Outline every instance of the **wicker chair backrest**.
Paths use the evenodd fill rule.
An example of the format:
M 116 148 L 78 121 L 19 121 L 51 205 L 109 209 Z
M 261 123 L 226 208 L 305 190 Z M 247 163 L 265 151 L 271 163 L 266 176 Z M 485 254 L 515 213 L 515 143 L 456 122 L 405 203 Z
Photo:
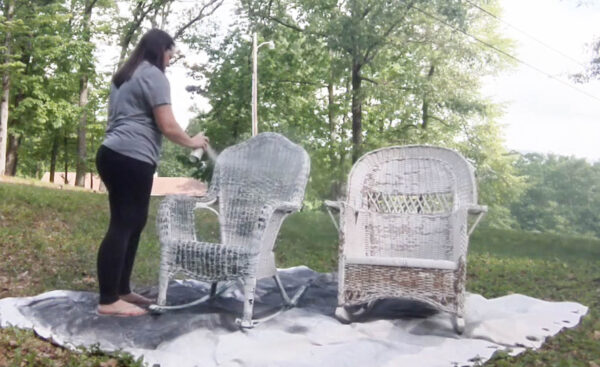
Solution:
M 281 203 L 290 203 L 300 206 L 302 202 L 310 168 L 310 163 L 308 155 L 302 147 L 293 143 L 283 136 L 275 133 L 262 133 L 240 144 L 225 149 L 219 156 L 216 163 L 210 190 L 218 195 L 219 203 L 221 238 L 223 244 L 235 244 L 246 243 L 254 228 L 261 211 L 266 204 L 276 207 Z M 266 223 L 268 225 L 279 227 L 280 223 Z
M 361 212 L 365 230 L 364 256 L 402 257 L 452 260 L 455 254 L 451 221 L 452 213 L 462 206 L 474 202 L 476 195 L 472 169 L 466 160 L 456 152 L 444 148 L 424 146 L 407 146 L 386 148 L 374 151 L 362 157 L 354 166 L 349 178 L 348 195 L 349 204 Z

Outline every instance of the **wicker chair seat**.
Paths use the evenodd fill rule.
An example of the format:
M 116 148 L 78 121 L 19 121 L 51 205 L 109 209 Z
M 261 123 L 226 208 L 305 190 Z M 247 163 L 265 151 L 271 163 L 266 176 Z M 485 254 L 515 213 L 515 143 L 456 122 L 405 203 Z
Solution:
M 446 260 L 415 258 L 401 258 L 368 256 L 370 257 L 345 257 L 345 264 L 366 265 L 373 265 L 393 267 L 401 267 L 422 268 L 433 269 L 456 270 L 458 267 L 458 263 L 452 261 Z

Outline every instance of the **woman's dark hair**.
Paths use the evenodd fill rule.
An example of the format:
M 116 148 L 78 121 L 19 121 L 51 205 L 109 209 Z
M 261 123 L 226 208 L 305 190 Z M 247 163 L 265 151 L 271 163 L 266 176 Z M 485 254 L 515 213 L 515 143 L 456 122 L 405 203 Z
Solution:
M 174 41 L 170 35 L 163 31 L 158 29 L 152 29 L 143 35 L 141 39 L 126 62 L 122 65 L 114 75 L 112 81 L 118 89 L 124 82 L 130 79 L 136 69 L 143 60 L 146 60 L 157 67 L 164 72 L 165 70 L 164 59 L 164 55 L 167 50 L 172 49 L 174 45 Z

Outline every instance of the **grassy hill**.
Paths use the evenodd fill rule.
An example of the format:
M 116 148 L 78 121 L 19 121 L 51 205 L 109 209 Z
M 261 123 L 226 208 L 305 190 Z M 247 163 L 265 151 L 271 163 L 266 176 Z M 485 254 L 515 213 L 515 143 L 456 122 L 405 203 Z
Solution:
M 516 293 L 553 301 L 576 301 L 590 307 L 590 312 L 576 329 L 563 332 L 547 342 L 541 350 L 524 353 L 517 357 L 498 355 L 484 366 L 571 366 L 600 367 L 600 240 L 480 228 L 473 234 L 469 255 L 467 289 L 489 298 Z M 0 298 L 15 296 L 29 296 L 56 289 L 96 290 L 95 270 L 96 252 L 108 223 L 108 203 L 105 195 L 80 191 L 64 191 L 41 187 L 0 183 L 0 288 Z M 337 235 L 326 214 L 318 212 L 303 212 L 291 216 L 283 225 L 278 242 L 278 265 L 284 267 L 303 264 L 322 272 L 335 270 L 337 261 Z M 32 332 L 3 328 L 0 332 L 0 366 L 132 366 L 140 364 L 123 354 L 110 356 L 94 351 L 75 353 L 54 346 L 35 337 Z M 153 199 L 148 224 L 142 236 L 132 282 L 141 287 L 156 284 L 159 258 L 159 250 L 154 223 L 158 199 Z M 206 233 L 215 231 L 209 224 Z

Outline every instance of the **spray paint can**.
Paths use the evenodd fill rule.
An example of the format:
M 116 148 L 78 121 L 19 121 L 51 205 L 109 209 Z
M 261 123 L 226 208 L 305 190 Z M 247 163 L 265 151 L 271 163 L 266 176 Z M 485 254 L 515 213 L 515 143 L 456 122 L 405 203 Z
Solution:
M 198 163 L 201 159 L 204 153 L 204 149 L 200 148 L 193 150 L 190 154 L 188 158 L 191 163 Z

